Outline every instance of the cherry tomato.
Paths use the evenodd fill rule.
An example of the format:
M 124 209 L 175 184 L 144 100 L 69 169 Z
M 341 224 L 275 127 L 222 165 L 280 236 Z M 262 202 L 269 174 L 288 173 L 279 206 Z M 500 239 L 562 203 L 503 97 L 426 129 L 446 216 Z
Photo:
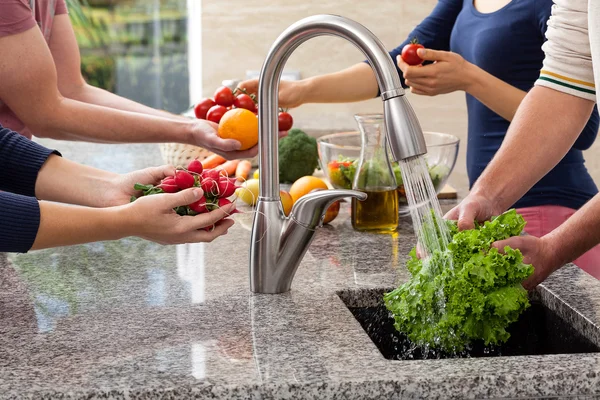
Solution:
M 206 118 L 208 120 L 218 124 L 220 121 L 223 115 L 227 112 L 227 108 L 223 106 L 219 105 L 215 105 L 208 110 Z
M 291 115 L 289 113 L 285 112 L 280 112 L 278 117 L 279 129 L 281 131 L 287 131 L 291 129 L 293 125 L 293 119 Z
M 245 94 L 241 94 L 236 97 L 235 97 L 233 105 L 237 108 L 241 108 L 246 109 L 253 112 L 257 109 L 256 108 L 254 101 L 249 95 Z
M 424 46 L 417 43 L 413 42 L 404 46 L 401 53 L 401 56 L 405 63 L 412 66 L 421 64 L 424 60 L 420 58 L 417 54 L 417 50 L 420 48 L 424 48 Z
M 194 107 L 194 112 L 196 117 L 199 119 L 206 119 L 206 116 L 209 109 L 215 105 L 215 103 L 212 99 L 208 98 L 206 98 L 202 100 Z
M 214 92 L 214 100 L 216 104 L 226 107 L 232 106 L 234 102 L 234 98 L 232 90 L 228 87 L 222 86 Z

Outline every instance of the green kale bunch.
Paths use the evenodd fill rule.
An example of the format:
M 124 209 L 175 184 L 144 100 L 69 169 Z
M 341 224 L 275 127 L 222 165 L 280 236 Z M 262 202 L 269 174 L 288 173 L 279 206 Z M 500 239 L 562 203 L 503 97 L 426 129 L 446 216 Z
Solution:
M 528 294 L 520 283 L 533 273 L 533 266 L 523 263 L 523 257 L 520 251 L 505 247 L 505 255 L 490 246 L 493 242 L 521 234 L 526 222 L 514 209 L 472 229 L 459 232 L 454 223 L 449 221 L 452 239 L 445 251 L 434 251 L 430 257 L 424 260 L 417 258 L 416 249 L 412 249 L 407 267 L 412 276 L 410 280 L 395 290 L 384 295 L 385 305 L 393 315 L 396 329 L 405 334 L 414 344 L 451 352 L 460 352 L 473 340 L 483 340 L 486 345 L 495 345 L 505 342 L 511 336 L 505 329 L 512 323 L 516 321 L 521 313 L 529 307 Z

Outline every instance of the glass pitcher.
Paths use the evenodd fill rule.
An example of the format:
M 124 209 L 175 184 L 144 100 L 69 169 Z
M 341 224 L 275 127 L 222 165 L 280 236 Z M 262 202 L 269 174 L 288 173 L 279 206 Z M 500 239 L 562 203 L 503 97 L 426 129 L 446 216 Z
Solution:
M 369 196 L 365 201 L 352 200 L 351 219 L 353 228 L 359 231 L 382 232 L 392 232 L 397 229 L 399 216 L 397 186 L 395 176 L 389 161 L 387 150 L 387 139 L 383 114 L 358 114 L 354 116 L 360 128 L 362 144 L 361 152 L 353 182 L 353 189 L 364 192 Z

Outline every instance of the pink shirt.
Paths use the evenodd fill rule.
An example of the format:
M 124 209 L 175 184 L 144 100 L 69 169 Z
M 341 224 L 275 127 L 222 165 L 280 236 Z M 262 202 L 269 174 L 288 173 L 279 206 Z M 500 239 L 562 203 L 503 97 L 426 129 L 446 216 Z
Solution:
M 30 6 L 30 0 L 0 0 L 0 37 L 12 35 L 24 32 L 36 26 L 38 26 L 47 42 L 49 42 L 51 35 L 54 16 L 67 13 L 67 7 L 64 0 L 35 0 L 35 17 Z M 30 131 L 26 129 L 24 123 L 0 100 L 0 125 L 16 131 L 29 138 L 32 136 Z M 11 56 L 3 53 L 3 57 L 9 57 Z

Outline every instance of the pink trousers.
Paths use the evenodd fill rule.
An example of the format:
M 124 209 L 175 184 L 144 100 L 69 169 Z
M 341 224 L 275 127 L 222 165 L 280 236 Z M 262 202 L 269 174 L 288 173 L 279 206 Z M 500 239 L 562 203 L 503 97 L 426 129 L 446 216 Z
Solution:
M 546 235 L 564 222 L 577 211 L 571 208 L 549 205 L 547 206 L 530 207 L 517 209 L 517 212 L 521 214 L 527 222 L 524 231 L 533 236 L 540 237 Z M 598 245 L 574 261 L 573 263 L 583 270 L 600 280 L 600 245 Z

